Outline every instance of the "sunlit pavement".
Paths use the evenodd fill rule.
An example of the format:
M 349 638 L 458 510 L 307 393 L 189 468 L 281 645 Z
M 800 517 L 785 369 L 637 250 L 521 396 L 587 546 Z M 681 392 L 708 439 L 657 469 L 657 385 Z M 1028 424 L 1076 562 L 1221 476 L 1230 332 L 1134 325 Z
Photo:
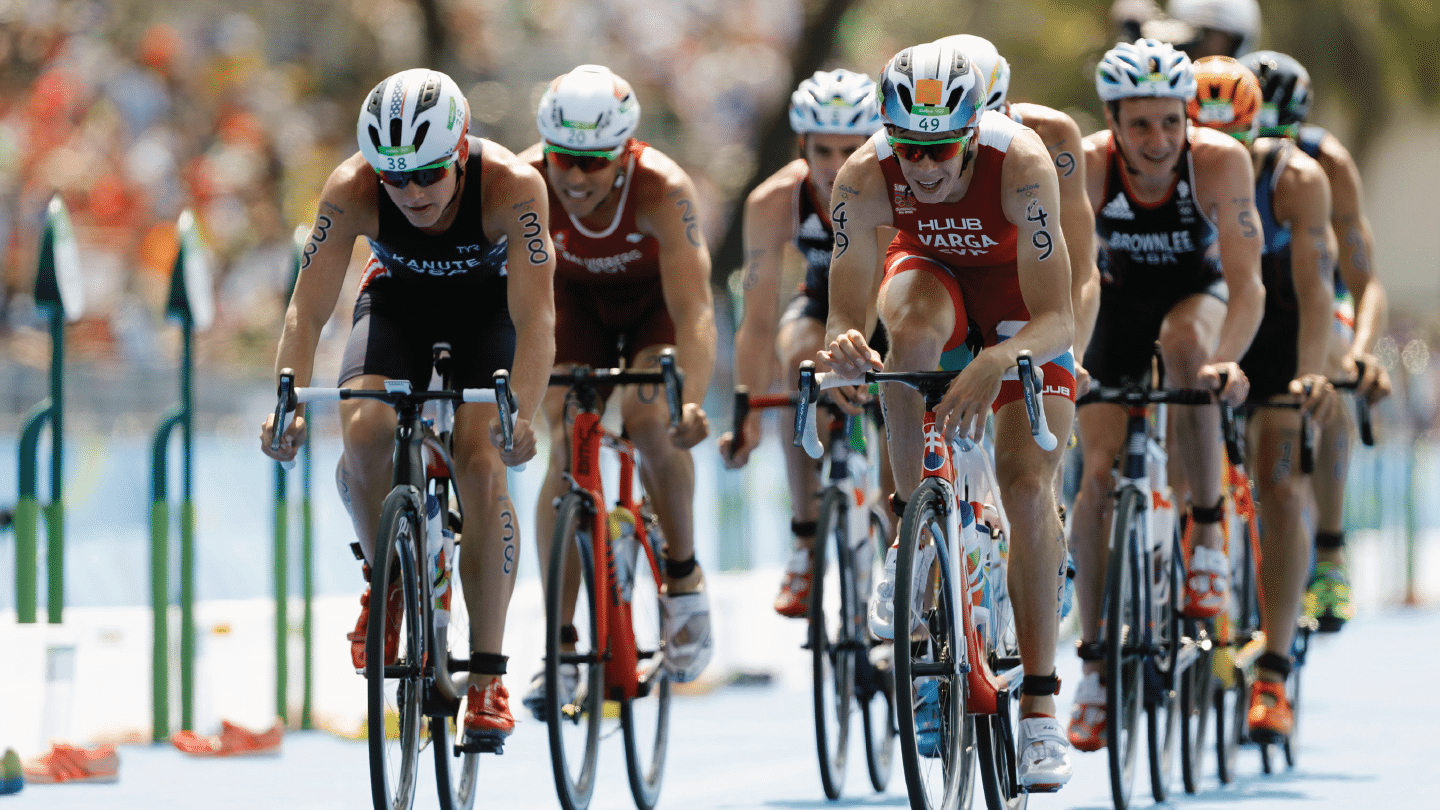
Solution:
M 1214 776 L 1213 755 L 1205 766 L 1208 776 L 1199 795 L 1174 797 L 1170 806 L 1192 808 L 1288 808 L 1435 807 L 1440 790 L 1440 771 L 1433 767 L 1434 733 L 1440 722 L 1440 688 L 1433 680 L 1440 671 L 1440 611 L 1392 611 L 1358 620 L 1337 635 L 1316 641 L 1305 674 L 1304 736 L 1297 769 L 1264 777 L 1254 748 L 1241 751 L 1237 782 L 1221 788 Z M 860 745 L 852 751 L 844 800 L 825 802 L 815 761 L 809 692 L 788 685 L 767 687 L 723 687 L 705 695 L 676 699 L 669 759 L 660 806 L 687 810 L 714 809 L 904 806 L 903 782 L 897 760 L 888 794 L 876 795 L 868 787 Z M 57 810 L 224 810 L 228 808 L 366 808 L 369 803 L 365 746 L 323 732 L 288 734 L 280 756 L 222 760 L 194 760 L 167 746 L 122 746 L 120 782 L 108 785 L 27 786 L 18 796 L 0 797 L 0 807 Z M 477 808 L 540 808 L 556 806 L 544 726 L 525 718 L 501 756 L 483 759 Z M 1074 754 L 1075 778 L 1061 793 L 1031 798 L 1033 808 L 1110 808 L 1105 754 Z M 625 778 L 619 734 L 602 745 L 601 774 L 591 808 L 633 808 Z M 1061 654 L 1062 709 L 1066 709 L 1079 673 L 1074 656 Z M 418 808 L 436 807 L 428 756 L 423 765 Z M 1143 760 L 1139 765 L 1133 807 L 1151 806 Z M 524 678 L 511 676 L 517 704 Z

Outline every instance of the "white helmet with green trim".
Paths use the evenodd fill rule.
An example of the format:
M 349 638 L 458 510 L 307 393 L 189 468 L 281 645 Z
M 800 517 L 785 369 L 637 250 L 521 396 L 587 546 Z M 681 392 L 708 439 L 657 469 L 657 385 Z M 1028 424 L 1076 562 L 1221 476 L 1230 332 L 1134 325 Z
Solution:
M 546 142 L 572 150 L 600 150 L 617 148 L 623 145 L 632 137 L 638 126 L 640 115 L 640 106 L 631 85 L 606 67 L 598 65 L 581 65 L 552 81 L 542 96 L 537 112 L 537 126 L 541 136 Z
M 920 132 L 951 132 L 975 126 L 983 109 L 985 88 L 983 80 L 962 51 L 949 45 L 926 43 L 904 49 L 889 60 L 881 71 L 882 115 L 887 122 L 902 129 Z
M 990 40 L 969 33 L 949 36 L 936 40 L 935 44 L 952 46 L 962 51 L 971 61 L 973 67 L 981 77 L 985 87 L 985 99 L 983 107 L 986 111 L 999 110 L 1006 105 L 1010 75 L 1010 66 Z
M 368 162 L 378 171 L 408 171 L 445 161 L 458 151 L 468 131 L 469 107 L 464 95 L 453 79 L 441 72 L 421 68 L 401 71 L 380 82 L 367 96 L 357 122 L 357 138 L 360 150 Z

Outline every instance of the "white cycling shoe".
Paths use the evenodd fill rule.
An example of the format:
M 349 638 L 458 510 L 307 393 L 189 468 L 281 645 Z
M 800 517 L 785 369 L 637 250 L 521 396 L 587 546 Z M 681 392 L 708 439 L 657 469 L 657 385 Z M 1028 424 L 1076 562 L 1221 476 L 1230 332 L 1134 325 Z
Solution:
M 546 684 L 545 671 L 543 667 L 531 680 L 529 690 L 522 700 L 522 705 L 529 710 L 538 722 L 547 722 L 545 707 L 545 690 Z M 561 663 L 559 667 L 560 681 L 560 698 L 563 705 L 573 703 L 578 692 L 579 673 L 577 665 Z
M 871 633 L 882 640 L 894 640 L 894 600 L 898 547 L 892 545 L 887 551 L 881 579 L 876 583 L 868 608 L 868 617 Z M 921 628 L 920 612 L 928 575 L 936 554 L 935 545 L 929 544 L 919 549 L 912 585 L 911 634 Z
M 1056 718 L 1042 715 L 1022 719 L 1019 724 L 1018 741 L 1019 763 L 1018 776 L 1021 789 L 1028 792 L 1054 792 L 1070 780 L 1072 773 L 1069 757 L 1069 745 L 1064 731 Z
M 665 647 L 663 665 L 667 674 L 677 683 L 686 683 L 696 680 L 707 666 L 713 654 L 714 644 L 711 628 L 710 607 L 707 593 L 703 590 L 675 595 L 661 594 L 660 601 Z

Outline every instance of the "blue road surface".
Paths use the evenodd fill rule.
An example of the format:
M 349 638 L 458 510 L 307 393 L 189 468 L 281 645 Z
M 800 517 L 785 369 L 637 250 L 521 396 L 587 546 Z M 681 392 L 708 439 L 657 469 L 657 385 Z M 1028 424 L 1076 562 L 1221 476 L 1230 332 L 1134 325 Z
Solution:
M 1305 676 L 1304 736 L 1297 769 L 1264 777 L 1254 748 L 1242 751 L 1237 782 L 1221 788 L 1210 756 L 1202 792 L 1194 797 L 1180 793 L 1168 806 L 1209 810 L 1248 808 L 1440 808 L 1440 769 L 1434 767 L 1435 731 L 1440 725 L 1440 644 L 1440 611 L 1429 609 L 1370 614 L 1314 644 Z M 815 760 L 809 692 L 793 688 L 731 686 L 703 696 L 676 698 L 670 752 L 660 807 L 675 810 L 747 810 L 751 808 L 905 807 L 898 755 L 889 792 L 878 796 L 867 787 L 862 748 L 853 749 L 844 800 L 825 802 Z M 260 808 L 359 810 L 369 806 L 365 745 L 326 734 L 313 732 L 288 734 L 281 756 L 224 760 L 191 760 L 168 746 L 123 746 L 120 782 L 109 785 L 28 786 L 21 794 L 0 798 L 0 810 L 245 810 Z M 502 756 L 483 759 L 477 808 L 556 808 L 544 726 L 525 717 Z M 1105 754 L 1074 754 L 1075 779 L 1059 794 L 1032 797 L 1031 808 L 1110 808 Z M 619 734 L 602 744 L 601 773 L 592 809 L 627 810 L 634 807 L 625 780 Z M 1079 674 L 1074 655 L 1061 654 L 1062 711 L 1066 711 Z M 416 808 L 436 808 L 429 761 L 426 757 Z M 1151 806 L 1143 763 L 1139 766 L 1133 807 Z M 522 677 L 510 677 L 518 709 Z

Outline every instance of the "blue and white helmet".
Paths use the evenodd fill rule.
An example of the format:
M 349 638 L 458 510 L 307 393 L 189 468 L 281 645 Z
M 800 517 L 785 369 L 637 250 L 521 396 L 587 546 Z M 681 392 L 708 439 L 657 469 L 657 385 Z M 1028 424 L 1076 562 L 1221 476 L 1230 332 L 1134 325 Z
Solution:
M 447 74 L 427 69 L 410 69 L 393 75 L 376 85 L 364 101 L 357 123 L 357 139 L 360 150 L 368 162 L 378 171 L 407 171 L 444 161 L 459 150 L 467 132 L 469 120 L 469 106 L 458 85 Z
M 542 96 L 537 111 L 537 126 L 542 138 L 552 144 L 574 150 L 599 150 L 617 148 L 627 143 L 638 127 L 640 116 L 640 105 L 630 84 L 606 67 L 597 65 L 581 65 L 552 81 Z
M 814 133 L 869 136 L 881 127 L 881 122 L 875 82 L 867 75 L 842 69 L 827 72 L 818 71 L 811 77 L 802 81 L 792 95 L 789 110 L 789 119 L 792 129 L 799 134 Z
M 882 70 L 880 83 L 882 99 L 881 114 L 887 122 L 902 129 L 920 132 L 950 132 L 975 126 L 983 109 L 985 83 L 964 52 L 950 45 L 927 43 L 905 48 L 889 60 Z
M 1133 43 L 1120 42 L 1105 54 L 1096 68 L 1096 87 L 1100 98 L 1107 103 L 1128 98 L 1172 98 L 1187 102 L 1195 96 L 1197 87 L 1191 62 L 1187 55 L 1169 44 L 1152 39 L 1143 38 Z
M 986 111 L 999 110 L 1006 105 L 1010 75 L 1010 67 L 1008 63 L 989 40 L 978 36 L 967 34 L 946 36 L 934 42 L 938 45 L 946 45 L 959 49 L 971 60 L 973 67 L 982 78 L 986 89 L 984 107 Z

